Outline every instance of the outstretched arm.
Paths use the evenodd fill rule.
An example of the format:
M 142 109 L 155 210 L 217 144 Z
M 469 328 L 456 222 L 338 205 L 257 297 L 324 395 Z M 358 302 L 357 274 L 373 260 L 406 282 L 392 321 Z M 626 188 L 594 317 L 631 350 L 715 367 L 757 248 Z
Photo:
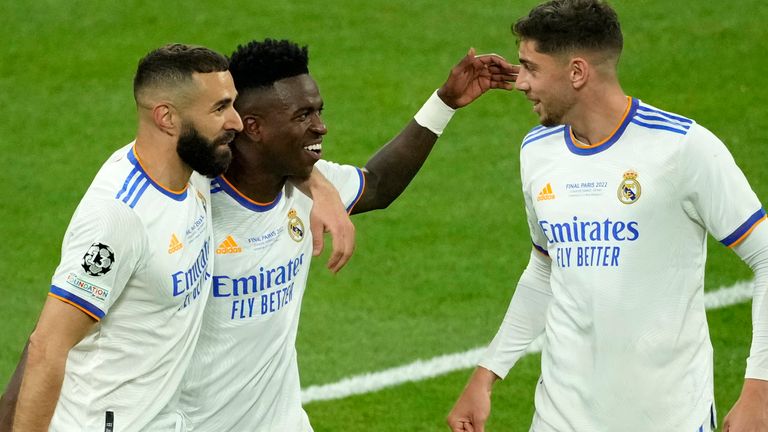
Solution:
M 452 69 L 446 82 L 437 90 L 416 115 L 397 136 L 379 150 L 366 164 L 364 171 L 366 179 L 366 188 L 358 202 L 352 210 L 353 214 L 387 207 L 391 203 L 401 194 L 422 166 L 438 138 L 456 110 L 469 104 L 490 89 L 497 88 L 511 90 L 516 76 L 518 68 L 508 63 L 501 57 L 495 54 L 475 55 L 474 49 L 470 49 L 467 55 Z

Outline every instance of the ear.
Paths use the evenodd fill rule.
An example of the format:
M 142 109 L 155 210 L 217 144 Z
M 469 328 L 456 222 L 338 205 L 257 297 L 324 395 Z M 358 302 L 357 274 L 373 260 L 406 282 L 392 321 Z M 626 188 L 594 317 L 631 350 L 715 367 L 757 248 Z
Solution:
M 591 71 L 589 63 L 583 57 L 576 57 L 570 60 L 569 77 L 573 88 L 577 90 L 585 86 L 588 81 Z
M 257 114 L 249 114 L 242 116 L 243 129 L 241 133 L 246 135 L 251 140 L 255 142 L 260 142 L 263 140 L 265 120 L 264 118 Z
M 154 124 L 163 132 L 171 136 L 176 136 L 179 132 L 181 121 L 173 106 L 168 103 L 159 103 L 152 108 L 152 116 Z

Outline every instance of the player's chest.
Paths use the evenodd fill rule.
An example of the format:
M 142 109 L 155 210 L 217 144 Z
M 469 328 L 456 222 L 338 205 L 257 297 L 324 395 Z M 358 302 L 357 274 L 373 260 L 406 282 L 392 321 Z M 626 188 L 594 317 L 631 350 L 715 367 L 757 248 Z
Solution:
M 536 165 L 524 181 L 524 186 L 539 219 L 573 222 L 574 218 L 594 220 L 610 218 L 633 220 L 654 218 L 671 211 L 679 211 L 679 206 L 674 205 L 681 185 L 673 164 L 661 157 L 643 158 L 624 157 L 615 154 L 610 157 L 565 155 L 559 158 L 552 158 Z
M 212 222 L 207 202 L 201 199 L 191 199 L 181 203 L 175 203 L 157 211 L 154 223 L 148 224 L 147 235 L 149 253 L 144 263 L 142 275 L 149 294 L 158 296 L 181 311 L 197 303 L 198 299 L 208 294 L 213 264 Z

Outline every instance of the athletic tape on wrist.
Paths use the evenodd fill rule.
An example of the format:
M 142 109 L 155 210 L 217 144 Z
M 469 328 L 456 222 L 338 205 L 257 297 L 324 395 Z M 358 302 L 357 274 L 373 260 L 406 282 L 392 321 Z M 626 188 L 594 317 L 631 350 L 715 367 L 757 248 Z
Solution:
M 437 89 L 430 97 L 416 114 L 414 118 L 417 123 L 433 132 L 439 137 L 442 133 L 456 111 L 444 103 L 437 94 Z

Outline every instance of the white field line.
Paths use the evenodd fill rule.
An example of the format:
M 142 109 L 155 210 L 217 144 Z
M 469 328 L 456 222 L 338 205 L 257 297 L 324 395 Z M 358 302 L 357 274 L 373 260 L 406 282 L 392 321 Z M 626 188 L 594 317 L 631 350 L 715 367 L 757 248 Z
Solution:
M 455 371 L 475 367 L 486 347 L 478 347 L 464 352 L 441 355 L 427 360 L 417 360 L 408 364 L 379 371 L 346 377 L 337 382 L 323 385 L 311 386 L 302 390 L 302 403 L 307 404 L 311 402 L 338 399 L 350 396 L 369 393 L 408 382 L 421 381 Z M 752 298 L 752 281 L 745 281 L 704 294 L 706 310 L 721 308 L 746 302 Z M 528 349 L 528 353 L 540 352 L 542 345 L 542 339 L 538 338 Z

